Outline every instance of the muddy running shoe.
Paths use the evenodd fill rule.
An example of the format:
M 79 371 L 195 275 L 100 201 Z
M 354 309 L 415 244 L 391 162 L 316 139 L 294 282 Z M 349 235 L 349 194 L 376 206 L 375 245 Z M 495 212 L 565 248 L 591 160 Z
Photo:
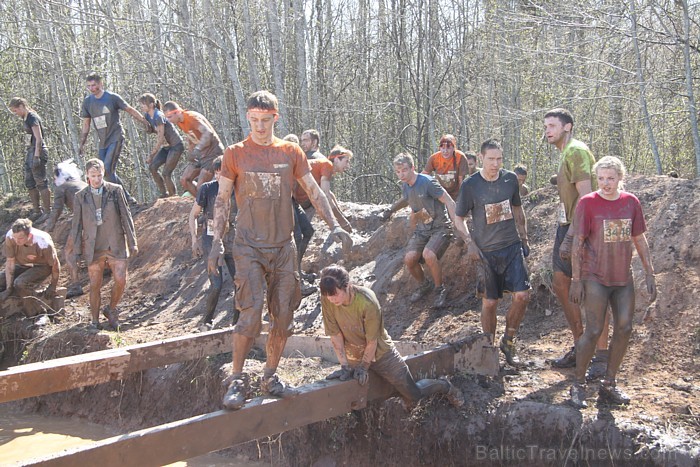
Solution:
M 410 301 L 414 303 L 416 302 L 426 295 L 433 288 L 433 284 L 428 280 L 424 280 L 414 292 L 410 297 Z
M 576 351 L 575 346 L 572 346 L 570 350 L 562 357 L 558 359 L 553 360 L 551 363 L 552 366 L 558 368 L 571 368 L 576 366 Z
M 444 285 L 441 285 L 435 289 L 437 294 L 434 304 L 435 308 L 441 308 L 445 306 L 447 299 L 447 291 Z
M 102 311 L 103 315 L 107 318 L 109 326 L 112 330 L 116 331 L 119 327 L 118 314 L 117 310 L 112 310 L 109 306 L 105 306 Z
M 520 366 L 520 362 L 516 359 L 516 350 L 513 338 L 509 338 L 505 335 L 503 335 L 500 344 L 499 348 L 504 355 L 507 363 L 514 367 Z
M 318 288 L 315 286 L 302 283 L 301 286 L 301 293 L 302 297 L 306 297 L 311 295 L 317 292 Z
M 83 295 L 84 293 L 82 286 L 79 284 L 74 284 L 76 285 L 71 285 L 68 289 L 66 294 L 66 298 L 68 299 Z
M 578 409 L 582 409 L 588 407 L 586 400 L 586 386 L 582 384 L 578 383 L 574 383 L 570 389 L 570 395 L 569 404 Z
M 599 390 L 599 396 L 603 401 L 617 405 L 625 405 L 629 404 L 631 400 L 629 396 L 621 390 L 613 383 L 603 381 L 600 385 Z
M 462 391 L 457 387 L 448 382 L 449 386 L 449 390 L 446 395 L 446 397 L 452 406 L 459 408 L 465 404 L 465 400 Z
M 230 384 L 222 402 L 225 409 L 230 410 L 235 410 L 240 409 L 244 405 L 249 393 L 249 379 L 247 374 L 241 374 L 233 379 Z
M 302 279 L 311 284 L 313 284 L 317 278 L 317 274 L 313 273 L 314 272 L 309 273 L 302 271 L 301 271 L 300 275 Z
M 586 374 L 586 380 L 590 382 L 591 381 L 599 380 L 605 377 L 607 368 L 607 362 L 597 361 L 596 362 L 594 357 L 593 361 L 589 367 Z
M 275 397 L 279 397 L 284 398 L 293 396 L 298 394 L 299 391 L 291 387 L 285 385 L 279 378 L 277 374 L 273 374 L 273 375 L 267 378 L 263 377 L 261 381 L 261 390 L 265 393 Z

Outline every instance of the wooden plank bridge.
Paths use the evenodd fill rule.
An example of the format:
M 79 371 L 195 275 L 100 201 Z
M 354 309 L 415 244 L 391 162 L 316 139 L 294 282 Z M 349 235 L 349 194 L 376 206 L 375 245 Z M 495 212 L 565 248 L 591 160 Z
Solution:
M 162 465 L 194 457 L 338 416 L 351 410 L 364 408 L 369 401 L 387 399 L 394 390 L 382 379 L 370 373 L 370 383 L 362 388 L 353 380 L 344 382 L 324 380 L 300 387 L 298 396 L 286 399 L 260 397 L 253 399 L 238 411 L 219 411 L 132 432 L 28 461 L 27 465 L 60 466 L 89 465 L 112 466 L 135 465 Z M 121 379 L 132 373 L 227 352 L 231 350 L 231 329 L 224 329 L 120 348 L 13 367 L 0 373 L 0 403 L 65 391 Z M 490 343 L 487 336 L 479 334 L 432 349 L 416 343 L 396 342 L 396 347 L 402 355 L 408 355 L 406 361 L 416 379 L 463 372 L 490 375 L 498 372 L 498 351 Z M 324 337 L 292 336 L 287 343 L 284 356 L 299 355 L 337 361 L 329 339 Z M 264 347 L 265 334 L 256 341 L 256 346 Z

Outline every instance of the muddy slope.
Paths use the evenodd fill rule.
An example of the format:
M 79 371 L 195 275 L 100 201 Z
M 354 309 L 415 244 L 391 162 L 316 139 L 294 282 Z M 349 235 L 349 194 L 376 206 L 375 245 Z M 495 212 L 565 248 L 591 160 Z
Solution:
M 591 385 L 591 407 L 578 413 L 564 404 L 574 372 L 552 369 L 546 361 L 564 354 L 572 340 L 560 309 L 551 292 L 551 244 L 554 233 L 555 189 L 546 188 L 533 192 L 526 204 L 532 250 L 529 263 L 533 285 L 532 299 L 517 342 L 521 358 L 530 364 L 518 373 L 506 369 L 488 383 L 463 374 L 454 378 L 470 403 L 459 412 L 437 397 L 406 413 L 396 398 L 366 410 L 236 448 L 227 452 L 288 464 L 349 465 L 491 464 L 561 465 L 562 459 L 546 449 L 567 448 L 569 460 L 584 448 L 623 449 L 614 463 L 667 465 L 661 453 L 673 454 L 681 466 L 700 454 L 700 371 L 700 314 L 697 299 L 700 288 L 700 267 L 698 182 L 664 177 L 631 177 L 627 188 L 643 202 L 659 291 L 652 324 L 642 325 L 641 316 L 647 309 L 646 298 L 638 286 L 637 314 L 631 343 L 617 382 L 634 398 L 626 408 L 595 406 L 595 385 Z M 176 336 L 197 331 L 207 282 L 202 262 L 191 258 L 186 221 L 191 199 L 166 199 L 140 208 L 134 215 L 141 253 L 130 262 L 129 284 L 122 304 L 123 328 L 120 333 L 88 333 L 87 296 L 68 302 L 64 316 L 54 324 L 39 326 L 16 315 L 3 317 L 1 328 L 6 350 L 3 365 L 40 360 Z M 402 249 L 408 237 L 405 211 L 383 224 L 378 216 L 379 206 L 342 203 L 356 230 L 353 251 L 342 260 L 356 281 L 373 288 L 382 302 L 386 325 L 393 339 L 411 339 L 435 345 L 480 331 L 479 302 L 474 296 L 474 272 L 460 244 L 451 245 L 442 260 L 450 298 L 446 308 L 433 310 L 431 296 L 413 305 L 407 300 L 415 283 L 402 266 Z M 48 413 L 75 416 L 125 429 L 146 427 L 218 409 L 230 356 L 224 355 L 147 371 L 122 381 L 23 402 L 25 408 Z M 303 267 L 315 272 L 342 257 L 338 246 L 325 242 L 329 229 L 316 221 L 317 232 Z M 310 359 L 287 359 L 281 369 L 299 384 L 324 376 L 329 365 Z M 296 317 L 298 333 L 322 334 L 318 296 L 306 297 Z M 231 319 L 231 284 L 227 279 L 215 325 L 227 327 Z M 507 446 L 520 447 L 531 444 L 545 449 L 534 458 L 511 459 Z M 64 243 L 69 227 L 66 219 L 58 224 L 53 236 L 59 246 Z M 10 215 L 28 207 L 18 202 L 10 207 Z M 635 275 L 641 279 L 639 259 L 633 259 Z M 252 360 L 249 369 L 256 371 L 262 363 Z M 499 309 L 501 315 L 509 303 L 506 298 Z

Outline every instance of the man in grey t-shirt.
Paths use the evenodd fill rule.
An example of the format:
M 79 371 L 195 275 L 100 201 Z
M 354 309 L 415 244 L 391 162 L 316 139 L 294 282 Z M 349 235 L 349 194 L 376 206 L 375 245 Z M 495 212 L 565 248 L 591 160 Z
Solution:
M 91 95 L 87 96 L 84 100 L 81 109 L 80 116 L 83 120 L 79 150 L 79 154 L 83 155 L 83 150 L 92 123 L 98 136 L 99 144 L 98 158 L 104 162 L 105 168 L 105 180 L 122 185 L 122 181 L 116 173 L 116 168 L 124 141 L 123 129 L 120 121 L 119 110 L 125 111 L 145 126 L 149 125 L 144 117 L 135 109 L 125 102 L 121 96 L 105 91 L 101 76 L 95 72 L 86 76 L 87 88 Z M 136 204 L 137 202 L 124 187 L 126 198 L 130 204 Z
M 505 291 L 513 294 L 512 303 L 506 315 L 506 328 L 499 347 L 510 365 L 516 367 L 514 337 L 524 316 L 529 297 L 530 284 L 524 257 L 529 255 L 526 221 L 519 193 L 519 184 L 515 173 L 502 169 L 503 157 L 501 145 L 497 140 L 486 140 L 481 147 L 482 168 L 462 183 L 458 197 L 456 209 L 456 228 L 469 232 L 465 220 L 467 213 L 472 212 L 473 226 L 470 240 L 466 239 L 469 257 L 478 262 L 477 292 L 482 296 L 482 308 L 481 319 L 483 331 L 495 339 L 497 306 Z
M 402 198 L 399 202 L 408 204 L 412 211 L 409 222 L 415 229 L 407 247 L 404 262 L 412 276 L 419 281 L 420 285 L 410 297 L 411 302 L 416 302 L 433 289 L 435 283 L 437 296 L 434 303 L 436 308 L 444 307 L 448 295 L 444 285 L 439 260 L 445 252 L 453 236 L 451 218 L 454 219 L 455 209 L 454 201 L 432 176 L 416 173 L 413 157 L 407 153 L 401 153 L 394 158 L 393 163 L 395 172 L 402 184 Z M 433 279 L 433 284 L 427 279 L 420 263 L 421 259 L 425 262 Z

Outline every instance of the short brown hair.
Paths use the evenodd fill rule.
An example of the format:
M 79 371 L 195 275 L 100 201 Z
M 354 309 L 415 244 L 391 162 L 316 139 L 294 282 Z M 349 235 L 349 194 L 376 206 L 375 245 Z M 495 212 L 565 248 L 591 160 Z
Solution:
M 96 72 L 90 72 L 86 77 L 86 81 L 93 81 L 98 83 L 102 83 L 102 79 L 101 75 Z
M 13 222 L 11 229 L 13 233 L 26 232 L 24 233 L 29 234 L 33 225 L 31 220 L 27 218 L 20 218 Z
M 333 264 L 321 270 L 320 285 L 320 291 L 322 296 L 333 296 L 337 294 L 338 290 L 342 290 L 346 288 L 350 282 L 350 278 L 347 270 L 341 266 Z
M 407 165 L 410 167 L 415 167 L 415 163 L 413 157 L 410 153 L 399 153 L 393 160 L 393 165 Z
M 574 123 L 574 119 L 572 114 L 569 110 L 562 108 L 556 108 L 547 112 L 544 117 L 545 119 L 551 117 L 558 118 L 562 124 L 562 125 L 571 124 L 573 129 Z
M 105 171 L 105 167 L 103 161 L 97 158 L 93 158 L 86 161 L 85 166 L 85 171 L 86 173 L 91 169 L 95 168 L 103 172 Z
M 278 111 L 278 100 L 275 95 L 268 91 L 263 90 L 261 91 L 257 91 L 250 95 L 247 100 L 247 110 L 256 109 L 269 110 Z
M 223 156 L 219 156 L 215 158 L 212 164 L 212 166 L 215 172 L 218 171 L 222 170 Z

